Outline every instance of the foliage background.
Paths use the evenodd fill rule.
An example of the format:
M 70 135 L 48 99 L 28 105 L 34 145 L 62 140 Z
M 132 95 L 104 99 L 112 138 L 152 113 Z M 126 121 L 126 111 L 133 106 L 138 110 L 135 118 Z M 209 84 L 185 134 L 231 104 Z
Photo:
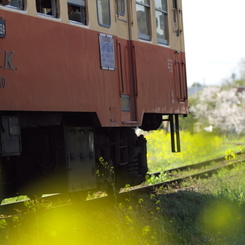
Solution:
M 216 151 L 223 146 L 225 141 L 225 137 L 215 135 L 214 133 L 208 133 L 204 132 L 196 134 L 193 134 L 187 131 L 181 131 L 181 153 L 171 153 L 171 142 L 170 133 L 168 133 L 163 130 L 157 130 L 146 134 L 145 136 L 147 140 L 147 155 L 149 167 L 149 171 L 160 171 L 164 169 L 171 168 L 194 163 L 210 158 L 210 154 L 218 156 L 219 152 Z
M 195 119 L 207 126 L 212 125 L 215 131 L 222 134 L 229 135 L 235 135 L 239 136 L 245 133 L 245 92 L 240 88 L 231 88 L 225 89 L 221 87 L 205 87 L 200 93 L 199 91 L 198 97 L 195 102 L 191 105 L 190 110 L 193 115 Z

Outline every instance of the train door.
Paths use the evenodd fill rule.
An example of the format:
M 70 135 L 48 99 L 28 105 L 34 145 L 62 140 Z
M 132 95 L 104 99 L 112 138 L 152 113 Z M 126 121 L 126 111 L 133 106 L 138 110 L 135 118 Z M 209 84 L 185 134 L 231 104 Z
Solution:
M 179 102 L 185 102 L 187 98 L 187 90 L 186 71 L 186 67 L 184 53 L 184 47 L 183 26 L 183 21 L 182 10 L 181 1 L 179 0 L 171 0 L 172 2 L 172 9 L 173 13 L 172 24 L 173 31 L 172 38 L 173 47 L 175 50 L 174 56 L 175 72 L 175 79 L 177 98 Z
M 131 31 L 131 18 L 129 14 L 131 10 L 132 1 L 120 0 L 115 0 L 116 15 L 115 22 L 116 20 L 117 34 L 116 46 L 117 52 L 117 66 L 119 81 L 119 92 L 121 100 L 122 123 L 126 125 L 132 125 L 137 123 L 136 111 L 136 107 L 137 87 L 135 75 L 135 64 L 133 48 L 130 35 Z

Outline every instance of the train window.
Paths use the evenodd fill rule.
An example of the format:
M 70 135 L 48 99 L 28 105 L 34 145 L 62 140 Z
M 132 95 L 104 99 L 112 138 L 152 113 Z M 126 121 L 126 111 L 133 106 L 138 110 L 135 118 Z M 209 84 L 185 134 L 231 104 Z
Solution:
M 36 4 L 37 12 L 50 16 L 57 18 L 58 13 L 57 10 L 57 0 L 36 0 Z
M 110 1 L 108 0 L 97 0 L 97 9 L 98 19 L 99 25 L 106 27 L 110 27 L 111 23 L 110 12 Z
M 13 0 L 9 1 L 4 1 L 0 2 L 4 5 L 8 5 L 6 6 L 11 7 L 22 10 L 24 9 L 24 0 Z
M 116 0 L 116 9 L 117 7 L 116 11 L 117 15 L 119 15 L 124 16 L 125 14 L 125 0 Z
M 143 0 L 141 1 L 136 1 L 137 22 L 138 28 L 138 36 L 140 39 L 149 40 L 150 40 L 150 0 Z
M 86 10 L 85 1 L 83 0 L 68 0 L 68 14 L 69 20 L 81 23 L 85 25 L 86 23 Z
M 173 16 L 174 28 L 174 32 L 177 37 L 179 37 L 179 33 L 178 20 L 178 14 L 177 10 L 178 12 L 177 0 L 173 0 Z
M 155 0 L 155 10 L 156 20 L 156 24 L 157 30 L 156 28 L 157 33 L 158 43 L 165 44 L 167 45 L 168 43 L 168 34 L 167 13 L 167 0 Z

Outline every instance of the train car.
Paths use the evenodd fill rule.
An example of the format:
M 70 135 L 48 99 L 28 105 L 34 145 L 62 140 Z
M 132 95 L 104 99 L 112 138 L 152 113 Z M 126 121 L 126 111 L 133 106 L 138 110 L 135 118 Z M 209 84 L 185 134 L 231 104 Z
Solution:
M 109 193 L 113 190 L 118 190 L 126 184 L 135 185 L 142 183 L 148 170 L 146 154 L 146 141 L 143 135 L 138 137 L 135 133 L 136 127 L 148 131 L 158 129 L 163 120 L 170 120 L 173 151 L 179 151 L 178 115 L 188 115 L 188 106 L 185 57 L 181 0 L 34 0 L 0 0 L 0 160 L 0 199 L 20 195 L 39 196 L 45 193 L 68 193 L 78 196 L 89 190 L 103 189 Z

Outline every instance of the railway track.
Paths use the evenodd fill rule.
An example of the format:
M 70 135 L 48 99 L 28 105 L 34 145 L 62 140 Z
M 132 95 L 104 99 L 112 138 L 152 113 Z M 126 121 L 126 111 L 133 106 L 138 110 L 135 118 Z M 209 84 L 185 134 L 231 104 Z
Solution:
M 234 154 L 237 158 L 235 159 L 231 156 L 233 155 L 228 155 L 200 162 L 193 164 L 183 166 L 169 169 L 162 172 L 158 172 L 150 173 L 149 176 L 160 176 L 161 174 L 172 175 L 176 175 L 177 172 L 178 174 L 185 171 L 198 170 L 209 166 L 215 163 L 218 168 L 219 164 L 221 166 L 226 165 L 228 161 L 229 163 L 237 159 L 245 159 L 245 150 L 242 150 L 235 153 Z M 226 160 L 226 158 L 231 158 L 230 160 Z
M 180 183 L 189 178 L 208 178 L 213 174 L 218 172 L 222 168 L 233 168 L 237 164 L 245 162 L 245 156 L 244 151 L 240 151 L 235 154 L 236 156 L 240 156 L 235 159 L 225 160 L 225 156 L 201 162 L 176 168 L 169 169 L 162 172 L 156 172 L 148 174 L 148 179 L 155 177 L 161 179 L 160 177 L 162 174 L 166 177 L 164 181 L 159 181 L 159 183 L 149 184 L 146 183 L 140 186 L 136 187 L 131 187 L 123 189 L 121 191 L 117 196 L 117 200 L 125 200 L 126 196 L 137 193 L 146 193 L 153 192 L 156 188 L 163 187 L 161 188 L 178 187 Z M 43 197 L 39 200 L 35 200 L 31 201 L 28 199 L 25 200 L 7 204 L 2 204 L 0 207 L 0 218 L 6 218 L 6 215 L 16 214 L 30 211 L 35 206 L 35 202 L 43 208 L 50 209 L 61 207 L 69 206 L 75 204 L 70 201 L 60 201 L 65 198 L 60 194 L 56 194 Z M 90 207 L 98 205 L 113 203 L 114 196 L 106 196 L 104 197 L 90 199 L 75 205 L 81 205 L 85 207 Z M 25 206 L 26 202 L 29 204 Z M 54 206 L 53 203 L 57 203 Z
M 165 171 L 164 172 L 165 174 L 170 173 L 174 171 L 185 171 L 188 173 L 188 169 L 192 169 L 191 170 L 195 169 L 197 170 L 195 173 L 187 174 L 185 174 L 179 177 L 173 177 L 176 175 L 172 175 L 172 178 L 163 182 L 151 185 L 149 188 L 156 188 L 161 186 L 166 187 L 179 185 L 180 183 L 189 178 L 194 178 L 198 177 L 201 178 L 205 178 L 209 177 L 214 174 L 218 172 L 220 169 L 225 168 L 232 168 L 236 166 L 234 165 L 241 163 L 245 163 L 245 156 L 244 159 L 229 161 L 228 163 L 224 164 L 220 164 L 220 166 L 216 166 L 208 169 L 198 171 L 198 166 L 199 163 L 197 163 L 197 165 L 192 167 L 190 164 L 188 168 L 186 166 L 179 168 L 181 169 L 175 168 L 174 170 L 172 169 Z M 159 175 L 163 173 L 161 172 L 155 172 L 157 173 L 152 173 L 150 177 L 153 176 L 161 176 Z M 200 163 L 200 167 L 201 166 L 205 163 Z
M 175 187 L 180 185 L 180 183 L 189 178 L 206 178 L 216 173 L 223 168 L 233 168 L 237 164 L 245 162 L 245 150 L 234 153 L 235 159 L 232 155 L 228 155 L 200 162 L 193 164 L 170 169 L 160 172 L 148 173 L 148 179 L 151 179 L 152 177 L 156 177 L 160 179 L 159 183 L 152 184 L 130 189 L 131 192 L 137 192 L 151 191 L 157 188 L 161 187 L 166 188 L 170 187 Z M 228 161 L 227 158 L 231 158 Z M 165 178 L 165 180 L 160 180 Z M 163 175 L 163 178 L 160 177 Z

